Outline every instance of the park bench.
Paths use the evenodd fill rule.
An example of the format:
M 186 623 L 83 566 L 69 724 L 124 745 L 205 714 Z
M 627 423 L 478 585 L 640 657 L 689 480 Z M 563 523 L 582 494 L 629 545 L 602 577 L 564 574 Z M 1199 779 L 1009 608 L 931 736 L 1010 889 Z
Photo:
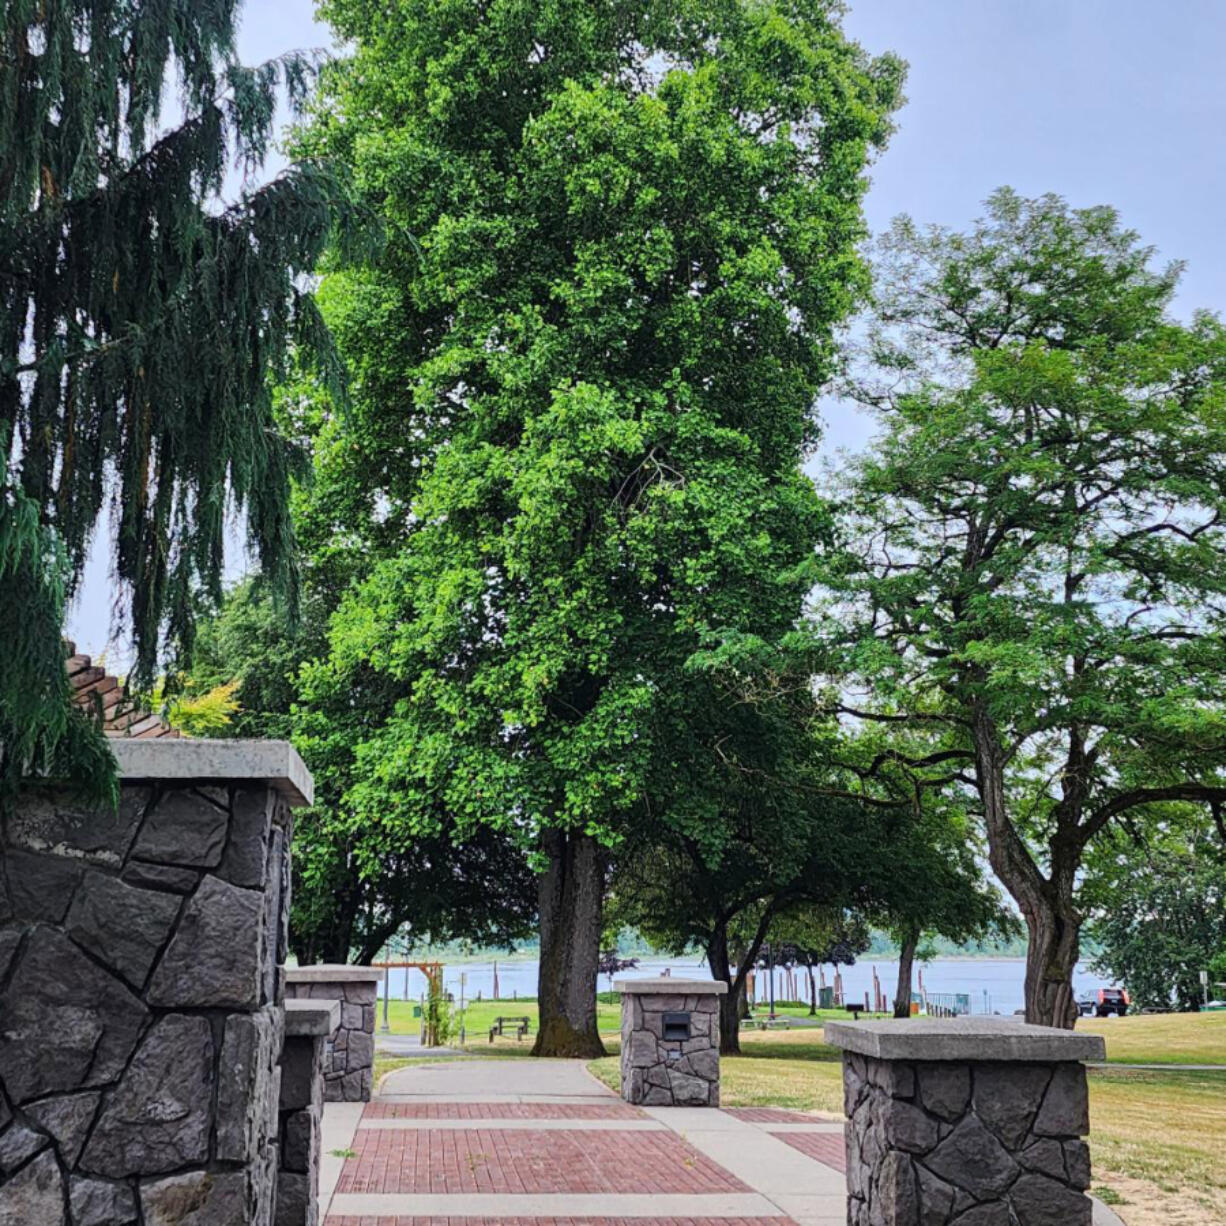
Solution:
M 756 1022 L 758 1030 L 779 1029 L 790 1030 L 791 1026 L 791 1019 L 784 1017 L 773 1019 L 761 1019 Z
M 496 1036 L 505 1036 L 508 1027 L 514 1027 L 516 1040 L 519 1041 L 529 1033 L 530 1025 L 530 1020 L 528 1016 L 500 1016 L 496 1017 L 489 1030 L 489 1042 L 493 1043 Z

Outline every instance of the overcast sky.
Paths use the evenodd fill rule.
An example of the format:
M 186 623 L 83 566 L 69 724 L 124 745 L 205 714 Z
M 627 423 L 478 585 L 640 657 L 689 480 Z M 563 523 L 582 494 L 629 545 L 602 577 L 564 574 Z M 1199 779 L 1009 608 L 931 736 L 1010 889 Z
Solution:
M 898 117 L 899 130 L 873 171 L 866 216 L 874 232 L 904 211 L 919 221 L 964 226 L 993 189 L 1007 183 L 1028 196 L 1055 191 L 1077 206 L 1110 203 L 1166 259 L 1184 260 L 1188 265 L 1177 309 L 1226 309 L 1226 160 L 1222 145 L 1226 124 L 1226 4 L 1219 0 L 923 0 L 853 0 L 845 27 L 869 52 L 894 51 L 908 61 L 907 104 Z M 313 19 L 314 0 L 247 0 L 239 51 L 251 63 L 291 49 L 330 46 L 329 31 Z M 99 548 L 69 623 L 80 650 L 99 652 L 109 641 L 110 603 L 104 549 Z M 850 412 L 834 411 L 827 423 L 827 446 L 857 448 L 867 436 L 867 424 Z M 108 660 L 119 667 L 127 654 L 113 647 Z M 230 570 L 242 572 L 242 558 L 233 558 Z

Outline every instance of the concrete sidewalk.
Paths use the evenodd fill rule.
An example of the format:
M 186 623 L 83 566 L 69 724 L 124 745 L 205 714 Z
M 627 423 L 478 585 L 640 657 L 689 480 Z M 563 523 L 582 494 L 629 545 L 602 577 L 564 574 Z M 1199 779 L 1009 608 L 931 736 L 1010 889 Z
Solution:
M 390 1073 L 371 1104 L 329 1104 L 324 1111 L 322 1210 L 326 1226 L 535 1226 L 839 1226 L 846 1218 L 842 1120 L 773 1108 L 728 1109 L 642 1108 L 627 1105 L 587 1072 L 584 1062 L 504 1058 L 431 1063 Z M 1121 1226 L 1113 1212 L 1095 1204 L 1095 1226 Z

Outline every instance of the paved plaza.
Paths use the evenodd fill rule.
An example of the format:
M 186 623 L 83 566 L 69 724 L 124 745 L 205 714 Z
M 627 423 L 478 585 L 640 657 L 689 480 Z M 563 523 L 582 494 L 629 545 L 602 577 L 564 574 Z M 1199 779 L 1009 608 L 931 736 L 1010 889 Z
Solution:
M 587 1072 L 582 1061 L 499 1060 L 446 1062 L 400 1070 L 388 1077 L 371 1104 L 330 1104 L 325 1112 L 323 1196 L 327 1226 L 620 1226 L 832 1226 L 845 1220 L 842 1122 L 780 1109 L 639 1108 L 625 1104 Z

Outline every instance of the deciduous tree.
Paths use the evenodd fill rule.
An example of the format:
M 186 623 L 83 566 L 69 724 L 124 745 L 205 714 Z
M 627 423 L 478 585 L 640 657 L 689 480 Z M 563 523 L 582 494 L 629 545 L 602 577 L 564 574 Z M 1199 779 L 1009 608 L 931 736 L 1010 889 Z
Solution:
M 832 366 L 831 329 L 845 317 L 863 284 L 857 255 L 865 165 L 887 136 L 902 72 L 893 58 L 872 59 L 842 35 L 838 5 L 827 1 L 431 0 L 328 0 L 322 11 L 355 54 L 330 80 L 330 94 L 304 147 L 345 159 L 392 234 L 378 266 L 339 272 L 324 294 L 358 382 L 354 420 L 338 432 L 333 462 L 362 476 L 366 496 L 336 508 L 336 532 L 370 552 L 371 574 L 332 620 L 330 654 L 308 677 L 311 704 L 342 700 L 367 680 L 396 696 L 385 719 L 365 729 L 344 803 L 354 822 L 409 838 L 436 830 L 444 816 L 465 831 L 491 825 L 531 846 L 540 868 L 541 957 L 539 1055 L 599 1055 L 594 998 L 609 851 L 637 824 L 675 829 L 715 847 L 729 838 L 707 788 L 687 775 L 692 758 L 707 775 L 720 743 L 694 730 L 722 700 L 714 684 L 686 666 L 708 634 L 728 626 L 770 639 L 793 626 L 809 581 L 805 566 L 826 521 L 822 503 L 798 466 L 816 431 L 813 403 Z
M 986 217 L 962 235 L 900 220 L 881 244 L 875 327 L 851 391 L 877 413 L 882 435 L 851 473 L 845 509 L 846 553 L 828 568 L 827 641 L 844 649 L 837 665 L 844 706 L 871 720 L 908 723 L 941 732 L 947 769 L 978 792 L 993 870 L 1013 896 L 1028 926 L 1026 1013 L 1031 1022 L 1070 1027 L 1076 1016 L 1072 987 L 1082 921 L 1077 884 L 1088 846 L 1122 816 L 1140 821 L 1158 801 L 1218 802 L 1226 796 L 1226 334 L 1217 318 L 1201 313 L 1181 324 L 1169 312 L 1180 269 L 1155 267 L 1153 253 L 1107 208 L 1073 209 L 1055 196 L 1029 201 L 1003 190 L 989 200 Z M 871 703 L 856 704 L 854 678 L 871 692 Z

